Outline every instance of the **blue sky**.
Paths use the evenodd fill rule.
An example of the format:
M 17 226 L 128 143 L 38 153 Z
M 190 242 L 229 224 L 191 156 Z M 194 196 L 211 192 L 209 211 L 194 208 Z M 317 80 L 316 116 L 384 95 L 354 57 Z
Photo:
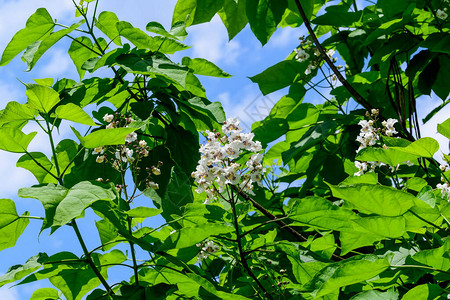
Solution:
M 245 130 L 249 131 L 251 123 L 264 117 L 285 91 L 276 92 L 262 97 L 257 85 L 246 77 L 258 74 L 270 66 L 284 59 L 298 44 L 298 38 L 306 33 L 304 29 L 285 28 L 277 31 L 267 45 L 262 47 L 247 26 L 233 41 L 228 42 L 226 30 L 217 15 L 210 23 L 193 26 L 188 29 L 189 35 L 184 42 L 192 47 L 173 56 L 174 61 L 179 62 L 183 56 L 198 57 L 209 59 L 234 77 L 227 79 L 200 77 L 206 89 L 208 98 L 212 101 L 221 101 L 228 117 L 234 116 L 240 119 Z M 55 48 L 45 54 L 31 72 L 25 73 L 26 66 L 18 56 L 8 66 L 0 68 L 0 108 L 4 107 L 8 101 L 26 102 L 25 89 L 18 79 L 24 82 L 31 82 L 33 78 L 79 78 L 67 52 L 70 41 L 66 40 L 57 44 Z M 26 259 L 40 251 L 51 254 L 69 249 L 80 256 L 81 250 L 71 228 L 60 228 L 52 237 L 46 232 L 36 239 L 41 222 L 32 220 L 16 247 L 0 251 L 0 274 L 6 272 L 9 266 L 24 263 Z M 27 18 L 39 7 L 46 7 L 52 16 L 61 23 L 69 25 L 75 21 L 73 8 L 71 0 L 0 0 L 0 51 L 1 53 L 16 31 L 24 27 Z M 102 0 L 99 6 L 99 11 L 105 10 L 114 11 L 119 18 L 143 29 L 149 21 L 157 21 L 170 29 L 171 17 L 176 0 L 135 0 L 126 2 L 115 0 Z M 36 183 L 34 178 L 28 171 L 14 167 L 19 155 L 0 152 L 0 198 L 10 198 L 16 201 L 19 214 L 28 209 L 32 215 L 43 216 L 43 210 L 39 201 L 31 199 L 21 199 L 16 196 L 17 190 L 22 187 L 28 187 Z M 0 287 L 0 299 L 28 299 L 34 290 L 45 285 L 38 283 L 9 289 Z M 435 136 L 436 124 L 445 120 L 448 115 L 448 109 L 433 119 L 421 129 L 425 136 Z M 29 150 L 49 153 L 46 136 L 39 134 L 32 143 Z M 441 101 L 433 97 L 423 97 L 420 102 L 422 117 Z M 92 214 L 88 212 L 86 220 L 78 221 L 82 232 L 87 233 L 93 225 Z M 88 249 L 97 246 L 98 241 L 95 232 L 87 239 Z M 60 139 L 71 137 L 70 131 L 67 126 L 61 129 Z M 315 102 L 319 100 L 316 95 L 308 94 L 304 101 Z M 148 205 L 149 199 L 140 199 L 139 205 Z M 27 131 L 37 130 L 36 126 L 26 126 Z M 110 277 L 119 276 L 114 271 Z M 110 76 L 109 72 L 104 72 L 105 76 Z

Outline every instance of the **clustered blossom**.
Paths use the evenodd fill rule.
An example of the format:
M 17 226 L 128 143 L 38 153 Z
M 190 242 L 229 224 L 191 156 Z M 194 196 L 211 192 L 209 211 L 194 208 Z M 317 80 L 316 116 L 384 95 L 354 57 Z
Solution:
M 294 50 L 296 54 L 294 58 L 300 62 L 304 62 L 309 60 L 309 64 L 305 71 L 305 75 L 311 74 L 312 70 L 316 69 L 320 63 L 321 59 L 321 55 L 319 49 L 313 46 L 313 42 L 302 37 L 301 39 L 300 47 L 295 49 Z M 337 58 L 334 58 L 335 50 L 330 48 L 326 53 L 327 55 L 332 61 L 334 64 L 337 60 Z M 311 59 L 309 58 L 314 57 Z
M 213 241 L 209 240 L 205 240 L 204 242 L 196 244 L 197 247 L 201 249 L 197 256 L 197 263 L 199 263 L 204 259 L 208 257 L 209 255 L 214 253 L 218 251 L 219 250 L 219 246 L 214 243 Z
M 92 153 L 93 155 L 97 155 L 96 160 L 97 163 L 102 163 L 109 162 L 117 171 L 124 172 L 128 167 L 133 168 L 137 171 L 140 171 L 140 167 L 136 165 L 143 157 L 147 157 L 149 154 L 149 147 L 145 140 L 138 140 L 137 132 L 132 132 L 125 137 L 125 145 L 110 146 L 106 146 L 95 148 Z M 112 128 L 128 127 L 129 124 L 134 121 L 131 115 L 126 116 L 122 114 L 117 113 L 113 114 L 105 114 L 102 119 L 109 124 L 106 127 L 107 129 Z M 150 180 L 149 178 L 154 175 L 156 176 L 161 174 L 159 167 L 163 164 L 160 161 L 157 166 L 151 166 L 151 168 L 146 168 L 147 176 L 145 179 L 146 188 L 158 189 L 159 188 L 158 184 Z M 115 187 L 120 192 L 124 187 L 119 185 Z M 100 178 L 96 181 L 99 181 L 104 179 Z
M 266 172 L 261 163 L 262 155 L 258 153 L 262 150 L 260 141 L 253 141 L 254 133 L 243 133 L 238 120 L 235 118 L 229 118 L 222 126 L 223 135 L 217 132 L 205 131 L 207 138 L 206 144 L 200 146 L 199 150 L 202 156 L 198 163 L 196 170 L 191 174 L 198 185 L 196 192 L 200 193 L 205 191 L 207 195 L 206 203 L 214 199 L 215 194 L 224 192 L 226 184 L 238 186 L 245 192 L 252 194 L 253 183 L 261 184 L 261 174 Z M 244 151 L 253 152 L 247 161 L 244 167 L 233 160 L 237 159 Z
M 450 201 L 450 186 L 448 182 L 446 182 L 442 184 L 437 184 L 436 187 L 437 189 L 441 190 L 442 196 L 447 198 L 448 201 Z
M 385 130 L 385 134 L 388 136 L 392 136 L 395 134 L 397 134 L 397 132 L 394 127 L 394 124 L 398 122 L 396 119 L 389 118 L 388 120 L 382 122 L 383 127 L 384 125 Z
M 371 112 L 367 112 L 366 115 L 371 117 L 371 120 L 360 120 L 358 124 L 361 126 L 360 132 L 356 139 L 356 141 L 360 143 L 360 145 L 356 152 L 358 153 L 361 150 L 367 147 L 374 146 L 379 142 L 381 133 L 383 133 L 387 136 L 392 136 L 398 132 L 394 129 L 394 124 L 399 122 L 395 119 L 390 118 L 382 122 L 383 129 L 377 129 L 375 125 L 379 113 L 379 109 L 372 109 Z M 367 171 L 374 171 L 376 167 L 384 166 L 385 164 L 381 162 L 365 162 L 355 161 L 355 165 L 359 170 L 353 175 L 358 176 L 362 175 Z M 399 165 L 391 167 L 391 171 L 398 169 Z M 408 166 L 412 165 L 409 161 L 405 162 Z

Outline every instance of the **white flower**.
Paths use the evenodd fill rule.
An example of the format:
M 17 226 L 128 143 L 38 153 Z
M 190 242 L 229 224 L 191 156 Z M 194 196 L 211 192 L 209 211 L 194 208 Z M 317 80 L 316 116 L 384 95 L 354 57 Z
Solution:
M 388 120 L 382 122 L 382 124 L 385 128 L 385 132 L 387 136 L 391 136 L 397 133 L 397 132 L 394 127 L 394 124 L 398 122 L 396 119 L 389 118 Z
M 299 62 L 303 62 L 309 59 L 310 55 L 304 50 L 301 48 L 299 48 L 294 50 L 296 53 L 295 60 L 296 58 Z
M 103 116 L 103 120 L 106 122 L 111 123 L 113 121 L 114 117 L 114 115 L 112 114 L 106 114 Z
M 442 20 L 446 20 L 448 16 L 448 14 L 444 11 L 440 9 L 439 8 L 436 12 L 436 17 Z
M 196 246 L 201 249 L 197 256 L 197 263 L 200 263 L 203 259 L 207 258 L 210 254 L 212 254 L 216 252 L 220 249 L 220 247 L 210 240 L 207 240 L 202 243 L 197 243 Z
M 438 184 L 437 183 L 436 188 L 441 190 L 442 196 L 445 197 L 445 195 L 450 202 L 450 187 L 448 182 L 443 183 L 445 184 Z
M 446 164 L 442 165 L 439 166 L 439 167 L 442 172 L 445 172 L 448 167 L 448 165 Z
M 139 142 L 139 146 L 143 148 L 147 146 L 147 142 L 144 140 L 140 140 Z
M 92 154 L 94 155 L 99 154 L 103 154 L 104 152 L 104 147 L 99 147 L 95 148 Z
M 363 162 L 355 161 L 355 165 L 359 170 L 358 172 L 354 173 L 354 176 L 359 176 L 363 175 L 366 170 L 367 172 L 368 164 L 365 162 Z
M 109 123 L 106 127 L 106 129 L 110 129 L 115 127 L 114 123 Z
M 331 59 L 333 58 L 331 57 L 335 54 L 335 50 L 333 49 L 329 49 L 327 52 L 327 56 Z
M 103 163 L 105 160 L 105 156 L 103 155 L 101 155 L 97 157 L 96 160 L 97 163 Z
M 156 190 L 160 188 L 159 187 L 158 183 L 156 183 L 152 181 L 151 181 L 147 183 L 147 186 L 152 189 Z
M 134 142 L 136 139 L 137 141 L 137 134 L 136 132 L 132 132 L 125 137 L 125 141 L 129 143 Z
M 153 174 L 156 175 L 160 175 L 161 173 L 160 169 L 154 166 L 152 166 L 151 169 Z
M 305 75 L 307 75 L 311 74 L 311 71 L 317 68 L 316 67 L 316 66 L 311 63 L 310 63 L 305 71 Z
M 115 156 L 117 160 L 121 160 L 123 162 L 132 162 L 133 160 L 132 156 L 133 154 L 133 150 L 125 147 L 115 152 Z

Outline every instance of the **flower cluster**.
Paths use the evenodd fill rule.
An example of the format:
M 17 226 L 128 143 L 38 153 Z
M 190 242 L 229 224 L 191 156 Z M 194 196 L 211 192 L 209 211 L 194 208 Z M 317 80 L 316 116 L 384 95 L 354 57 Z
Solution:
M 214 253 L 218 251 L 219 250 L 219 246 L 214 243 L 214 242 L 210 240 L 206 240 L 201 243 L 196 244 L 197 247 L 201 249 L 197 256 L 197 263 L 199 263 L 204 259 L 208 257 L 209 255 Z
M 450 186 L 448 182 L 446 182 L 442 184 L 441 183 L 436 185 L 436 188 L 440 190 L 441 190 L 442 196 L 446 198 L 447 198 L 448 201 L 450 201 Z
M 395 119 L 390 118 L 382 122 L 383 127 L 381 130 L 375 127 L 374 126 L 378 116 L 379 112 L 377 109 L 372 109 L 371 114 L 366 114 L 372 118 L 371 120 L 360 120 L 358 124 L 361 126 L 360 132 L 356 140 L 361 144 L 357 151 L 358 153 L 362 149 L 367 147 L 376 145 L 380 138 L 380 134 L 381 132 L 388 136 L 392 136 L 398 132 L 394 129 L 394 124 L 399 122 Z
M 296 53 L 295 59 L 301 62 L 309 61 L 309 64 L 305 72 L 305 76 L 311 74 L 312 70 L 316 69 L 320 63 L 321 59 L 321 55 L 319 49 L 313 46 L 313 41 L 307 40 L 302 37 L 301 40 L 300 47 L 293 49 Z M 330 49 L 326 53 L 327 55 L 332 61 L 334 64 L 337 60 L 337 58 L 334 58 L 335 51 L 334 49 Z M 315 58 L 310 60 L 311 56 Z M 343 66 L 338 66 L 341 67 Z
M 199 150 L 202 156 L 198 163 L 196 170 L 191 174 L 198 185 L 197 192 L 200 193 L 205 191 L 207 195 L 206 203 L 213 199 L 217 193 L 223 193 L 227 184 L 231 184 L 239 187 L 246 192 L 252 194 L 253 182 L 261 185 L 261 175 L 265 170 L 261 163 L 262 155 L 258 153 L 262 150 L 260 141 L 253 141 L 254 133 L 243 133 L 238 120 L 235 118 L 231 118 L 224 122 L 222 128 L 223 134 L 215 132 L 206 131 L 207 139 L 206 144 L 200 146 Z M 244 151 L 253 152 L 243 167 L 235 161 Z
M 141 169 L 136 164 L 144 157 L 148 157 L 150 148 L 145 140 L 138 140 L 137 132 L 132 132 L 125 137 L 125 144 L 123 145 L 98 147 L 93 150 L 93 155 L 97 155 L 96 162 L 99 163 L 109 162 L 117 171 L 124 172 L 130 167 L 138 171 Z M 131 115 L 126 116 L 126 115 L 117 113 L 113 114 L 105 114 L 103 120 L 108 123 L 105 129 L 124 127 L 128 127 L 128 125 L 134 121 Z M 148 179 L 153 175 L 158 175 L 161 173 L 159 167 L 163 164 L 160 161 L 157 166 L 152 166 L 150 173 L 150 168 L 146 168 L 148 175 L 146 179 L 145 178 L 147 188 L 157 189 L 159 188 L 158 184 Z M 117 190 L 122 190 L 123 186 L 116 186 Z
M 371 112 L 367 112 L 366 115 L 372 119 L 368 120 L 360 120 L 358 124 L 361 126 L 360 132 L 356 139 L 356 141 L 360 143 L 360 145 L 356 152 L 358 152 L 364 148 L 377 145 L 380 140 L 380 137 L 383 132 L 387 136 L 392 136 L 398 132 L 394 129 L 394 125 L 398 120 L 390 118 L 382 122 L 383 128 L 380 129 L 376 127 L 377 118 L 379 114 L 379 109 L 372 109 Z M 365 162 L 355 161 L 355 166 L 359 169 L 354 175 L 359 176 L 363 175 L 367 170 L 373 171 L 377 167 L 384 166 L 385 164 L 381 162 Z M 405 162 L 409 165 L 411 163 Z

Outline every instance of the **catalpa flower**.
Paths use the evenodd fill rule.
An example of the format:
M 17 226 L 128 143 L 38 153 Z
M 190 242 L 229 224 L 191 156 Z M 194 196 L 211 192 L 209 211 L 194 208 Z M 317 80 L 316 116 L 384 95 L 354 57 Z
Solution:
M 253 183 L 261 185 L 262 175 L 266 169 L 261 165 L 262 155 L 258 153 L 262 150 L 261 142 L 253 141 L 254 133 L 243 134 L 237 118 L 230 118 L 223 124 L 222 128 L 223 134 L 216 132 L 204 131 L 208 141 L 200 147 L 201 158 L 196 168 L 192 175 L 198 185 L 196 192 L 201 193 L 206 191 L 207 197 L 205 204 L 212 200 L 219 193 L 223 193 L 228 185 L 238 186 L 252 195 Z M 242 166 L 234 160 L 246 152 L 256 153 L 249 157 L 248 161 Z

